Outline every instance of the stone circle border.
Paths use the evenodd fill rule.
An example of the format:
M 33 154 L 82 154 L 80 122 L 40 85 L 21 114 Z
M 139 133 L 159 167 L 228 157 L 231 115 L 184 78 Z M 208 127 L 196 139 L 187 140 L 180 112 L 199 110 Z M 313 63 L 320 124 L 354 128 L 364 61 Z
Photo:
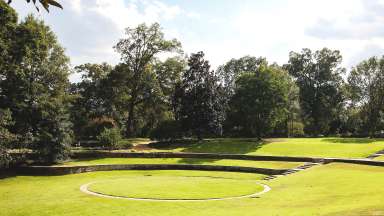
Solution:
M 164 198 L 165 199 L 157 198 L 159 199 L 153 198 L 140 198 L 121 196 L 116 196 L 105 194 L 98 192 L 94 192 L 89 190 L 88 187 L 93 184 L 98 182 L 100 181 L 94 181 L 81 185 L 80 187 L 80 191 L 86 194 L 95 196 L 103 198 L 118 199 L 126 200 L 141 201 L 163 202 L 200 202 L 211 201 L 230 200 L 246 198 L 254 198 L 270 191 L 272 189 L 268 185 L 257 182 L 255 183 L 262 186 L 263 190 L 262 191 L 251 194 L 239 196 L 220 198 L 187 199 L 176 199 L 168 198 L 170 199 Z

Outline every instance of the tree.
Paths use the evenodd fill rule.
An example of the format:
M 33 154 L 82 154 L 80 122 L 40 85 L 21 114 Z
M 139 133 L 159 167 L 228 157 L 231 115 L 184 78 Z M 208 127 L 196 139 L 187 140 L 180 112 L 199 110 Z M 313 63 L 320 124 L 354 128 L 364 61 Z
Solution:
M 75 67 L 75 72 L 82 74 L 82 78 L 81 82 L 72 84 L 71 89 L 71 94 L 76 97 L 76 98 L 72 104 L 71 111 L 71 118 L 74 125 L 74 131 L 77 139 L 95 137 L 99 134 L 98 130 L 87 130 L 92 128 L 94 120 L 99 119 L 97 118 L 103 119 L 114 116 L 113 109 L 113 105 L 111 104 L 110 93 L 112 87 L 107 84 L 109 84 L 107 79 L 108 75 L 114 68 L 106 63 L 98 64 L 88 64 L 90 63 L 81 65 Z M 97 133 L 93 132 L 97 131 Z
M 154 65 L 154 71 L 156 75 L 160 87 L 162 91 L 163 95 L 162 95 L 164 102 L 170 104 L 172 99 L 173 93 L 177 84 L 181 81 L 181 77 L 183 72 L 185 71 L 187 64 L 185 59 L 178 56 L 176 57 L 169 58 L 164 61 L 165 62 L 157 61 Z
M 29 16 L 16 27 L 14 35 L 12 36 L 15 42 L 10 50 L 9 55 L 8 68 L 4 71 L 0 88 L 2 91 L 3 99 L 0 108 L 8 109 L 12 112 L 12 116 L 15 123 L 9 130 L 25 139 L 29 139 L 24 141 L 30 143 L 29 147 L 40 153 L 43 159 L 50 162 L 65 158 L 68 153 L 69 146 L 71 143 L 71 124 L 69 121 L 68 108 L 70 100 L 68 93 L 69 81 L 68 82 L 69 68 L 69 59 L 64 55 L 64 50 L 58 43 L 55 36 L 49 28 L 41 21 L 36 20 L 33 16 Z
M 8 151 L 10 148 L 10 144 L 16 139 L 15 135 L 9 132 L 8 127 L 12 125 L 13 124 L 11 116 L 11 112 L 8 110 L 0 109 L 0 168 L 3 168 L 8 166 L 12 159 Z
M 371 137 L 377 132 L 384 129 L 384 56 L 380 57 L 373 57 L 369 59 L 362 62 L 353 68 L 348 78 L 348 86 L 350 91 L 351 101 L 355 108 L 360 108 L 360 109 L 365 127 Z
M 118 80 L 123 88 L 118 89 L 120 95 L 125 95 L 123 101 L 127 109 L 126 133 L 130 136 L 134 136 L 134 123 L 136 119 L 136 109 L 139 106 L 152 96 L 151 90 L 148 80 L 153 79 L 153 74 L 151 74 L 151 64 L 155 59 L 156 55 L 165 52 L 178 51 L 181 45 L 177 40 L 165 40 L 159 24 L 156 23 L 150 26 L 142 24 L 133 29 L 129 28 L 126 29 L 126 38 L 119 41 L 115 47 L 116 51 L 120 53 L 123 63 L 117 66 L 116 70 L 124 73 L 120 73 L 121 80 Z
M 290 54 L 289 63 L 285 67 L 296 80 L 297 85 L 300 89 L 300 103 L 302 110 L 302 119 L 304 120 L 306 133 L 314 135 L 322 134 L 326 134 L 330 132 L 330 126 L 333 120 L 338 118 L 339 111 L 343 108 L 344 97 L 342 89 L 344 83 L 341 76 L 346 70 L 340 66 L 342 59 L 339 51 L 333 51 L 326 48 L 313 53 L 310 49 L 305 49 L 300 53 L 291 52 Z
M 0 1 L 0 26 L 1 24 L 0 33 L 0 82 L 3 82 L 2 81 L 1 77 L 4 76 L 4 71 L 9 70 L 10 62 L 10 53 L 12 48 L 14 35 L 18 20 L 16 12 L 3 1 Z M 0 97 L 1 95 L 1 90 L 0 92 Z
M 266 66 L 262 66 L 255 72 L 243 73 L 236 81 L 235 93 L 230 102 L 230 107 L 231 113 L 229 114 L 233 120 L 234 127 L 247 131 L 247 135 L 255 136 L 260 139 L 273 129 L 279 122 L 283 122 L 286 120 L 289 100 L 289 95 L 290 89 L 293 84 L 287 72 L 276 67 Z
M 199 141 L 204 135 L 209 134 L 222 134 L 222 124 L 224 120 L 224 115 L 223 88 L 219 84 L 218 80 L 213 71 L 210 71 L 210 66 L 208 61 L 204 60 L 204 52 L 199 52 L 191 55 L 188 61 L 188 70 L 183 74 L 181 83 L 176 87 L 174 101 L 177 120 L 180 120 L 184 129 L 191 132 L 198 137 Z
M 39 0 L 39 2 L 47 11 L 48 13 L 49 11 L 49 7 L 52 6 L 53 6 L 63 9 L 63 6 L 62 8 L 61 4 L 54 0 Z M 38 0 L 32 0 L 32 3 L 34 4 L 37 11 L 39 11 L 39 7 L 36 5 L 37 1 Z M 11 4 L 12 2 L 12 0 L 8 0 L 8 4 Z M 31 1 L 31 0 L 26 0 L 27 3 L 30 3 Z
M 257 58 L 252 56 L 244 56 L 244 57 L 237 59 L 232 59 L 229 61 L 224 65 L 219 66 L 217 70 L 218 75 L 223 83 L 229 98 L 233 95 L 237 78 L 243 74 L 243 73 L 252 72 L 257 72 L 260 68 L 261 66 L 268 65 L 268 63 L 266 59 L 262 57 Z

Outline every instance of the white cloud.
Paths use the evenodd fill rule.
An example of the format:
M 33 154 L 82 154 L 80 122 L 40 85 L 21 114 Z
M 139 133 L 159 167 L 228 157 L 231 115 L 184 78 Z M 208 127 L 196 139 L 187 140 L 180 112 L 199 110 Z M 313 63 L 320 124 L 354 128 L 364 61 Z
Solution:
M 123 0 L 97 0 L 91 10 L 96 12 L 101 15 L 111 20 L 119 29 L 123 29 L 129 26 L 132 27 L 144 22 L 149 23 L 158 22 L 162 20 L 170 20 L 174 18 L 181 13 L 182 10 L 177 6 L 168 5 L 158 1 L 133 1 L 127 2 Z M 139 6 L 141 6 L 145 9 L 139 10 Z
M 232 58 L 237 58 L 245 55 L 264 56 L 271 62 L 282 64 L 287 63 L 289 51 L 299 51 L 303 48 L 320 49 L 324 47 L 341 50 L 344 58 L 344 66 L 348 67 L 372 55 L 378 55 L 384 51 L 384 0 L 305 0 L 257 1 L 231 2 L 230 10 L 224 7 L 226 1 L 220 1 L 220 5 L 216 5 L 209 1 L 204 2 L 204 8 L 194 7 L 195 1 L 180 2 L 178 6 L 162 0 L 71 0 L 63 2 L 64 10 L 51 10 L 50 15 L 44 12 L 40 15 L 53 29 L 70 56 L 74 65 L 89 62 L 101 62 L 106 61 L 113 64 L 119 62 L 119 57 L 112 48 L 119 38 L 123 37 L 123 28 L 132 27 L 144 22 L 149 23 L 158 22 L 163 26 L 166 37 L 179 39 L 182 43 L 186 53 L 204 51 L 207 58 L 215 67 Z M 15 2 L 15 8 L 24 16 L 30 11 L 34 11 L 33 7 L 25 7 L 25 2 Z
M 201 14 L 200 14 L 196 12 L 185 12 L 187 17 L 193 19 L 201 19 Z

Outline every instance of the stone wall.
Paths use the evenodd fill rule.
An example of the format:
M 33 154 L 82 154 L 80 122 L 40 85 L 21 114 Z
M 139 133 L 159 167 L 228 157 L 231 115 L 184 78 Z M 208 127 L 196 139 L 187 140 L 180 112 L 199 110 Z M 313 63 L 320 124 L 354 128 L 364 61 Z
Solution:
M 239 172 L 262 174 L 267 175 L 276 175 L 281 174 L 287 171 L 286 169 L 278 169 L 258 168 L 250 167 L 228 166 L 204 165 L 177 164 L 176 164 L 119 164 L 115 165 L 100 165 L 78 166 L 32 166 L 20 167 L 16 169 L 17 174 L 32 175 L 60 175 L 80 173 L 89 172 L 101 171 L 124 170 L 189 170 L 212 171 Z

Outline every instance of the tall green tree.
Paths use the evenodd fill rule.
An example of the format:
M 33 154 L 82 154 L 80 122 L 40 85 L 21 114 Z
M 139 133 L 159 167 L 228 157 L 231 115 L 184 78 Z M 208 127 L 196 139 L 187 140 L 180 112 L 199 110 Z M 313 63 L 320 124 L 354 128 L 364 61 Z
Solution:
M 8 167 L 8 166 L 12 159 L 8 151 L 11 147 L 10 144 L 14 141 L 16 140 L 16 136 L 14 134 L 10 133 L 8 129 L 13 123 L 11 116 L 11 112 L 7 109 L 0 109 L 0 168 Z
M 68 94 L 69 80 L 68 82 L 69 68 L 69 59 L 65 56 L 63 48 L 59 45 L 55 36 L 51 30 L 42 21 L 36 20 L 33 16 L 29 16 L 16 27 L 12 47 L 9 52 L 8 69 L 2 72 L 3 74 L 1 85 L 2 94 L 4 98 L 1 104 L 2 108 L 7 108 L 12 112 L 12 116 L 15 123 L 10 130 L 24 138 L 29 138 L 24 142 L 31 143 L 29 147 L 35 150 L 47 161 L 54 161 L 65 158 L 68 152 L 68 148 L 71 143 L 71 124 L 69 120 L 68 109 L 70 98 Z
M 225 118 L 224 101 L 224 92 L 215 73 L 210 70 L 210 65 L 204 58 L 204 52 L 199 52 L 191 55 L 188 61 L 188 70 L 183 74 L 181 83 L 176 87 L 174 101 L 175 110 L 177 119 L 181 121 L 184 129 L 191 132 L 200 139 L 202 139 L 204 135 L 211 134 L 222 135 L 222 124 Z
M 292 52 L 290 53 L 289 62 L 285 67 L 294 78 L 300 89 L 300 103 L 302 111 L 302 118 L 305 124 L 305 129 L 308 134 L 316 135 L 321 134 L 328 134 L 333 120 L 338 118 L 339 112 L 343 107 L 344 100 L 343 87 L 344 82 L 341 75 L 345 73 L 345 69 L 340 66 L 342 59 L 340 52 L 336 50 L 332 50 L 325 48 L 324 49 L 313 52 L 309 49 L 303 49 L 301 53 Z
M 365 60 L 353 68 L 348 78 L 348 85 L 350 92 L 351 100 L 355 108 L 359 108 L 362 116 L 366 131 L 368 131 L 369 135 L 373 136 L 379 131 L 384 129 L 384 56 L 380 57 L 373 57 Z
M 151 66 L 157 55 L 166 52 L 178 51 L 181 47 L 180 43 L 176 39 L 170 40 L 165 39 L 159 24 L 156 23 L 149 26 L 142 24 L 135 28 L 126 28 L 126 38 L 120 40 L 115 47 L 116 51 L 121 54 L 121 60 L 124 62 L 117 66 L 116 70 L 123 72 L 124 74 L 120 73 L 120 86 L 126 86 L 123 88 L 118 89 L 123 97 L 120 97 L 126 105 L 127 113 L 126 129 L 127 135 L 132 136 L 134 135 L 134 125 L 136 118 L 137 107 L 146 101 L 152 95 L 148 80 L 152 79 L 154 75 L 151 72 Z
M 294 85 L 290 77 L 287 72 L 278 68 L 264 65 L 259 68 L 257 72 L 243 73 L 236 81 L 235 93 L 231 99 L 230 104 L 230 116 L 233 120 L 233 127 L 246 132 L 242 135 L 254 136 L 261 138 L 266 135 L 280 122 L 285 122 L 289 105 L 290 88 Z
M 78 83 L 73 83 L 71 86 L 71 94 L 77 98 L 72 102 L 71 113 L 71 118 L 74 125 L 74 131 L 77 139 L 88 139 L 92 136 L 95 137 L 99 134 L 94 134 L 93 126 L 97 127 L 96 125 L 92 125 L 96 119 L 106 119 L 106 117 L 112 118 L 113 114 L 113 105 L 110 98 L 111 97 L 110 92 L 112 87 L 109 84 L 107 78 L 109 73 L 113 70 L 112 66 L 106 63 L 98 64 L 91 64 L 89 63 L 81 65 L 75 67 L 75 71 L 80 74 L 82 74 L 82 80 Z
M 225 88 L 227 93 L 230 97 L 233 95 L 237 78 L 243 74 L 243 73 L 252 72 L 256 72 L 261 68 L 259 67 L 264 66 L 268 64 L 267 60 L 266 59 L 262 57 L 244 56 L 244 57 L 237 59 L 232 59 L 225 64 L 220 66 L 217 70 L 217 73 L 221 80 Z

